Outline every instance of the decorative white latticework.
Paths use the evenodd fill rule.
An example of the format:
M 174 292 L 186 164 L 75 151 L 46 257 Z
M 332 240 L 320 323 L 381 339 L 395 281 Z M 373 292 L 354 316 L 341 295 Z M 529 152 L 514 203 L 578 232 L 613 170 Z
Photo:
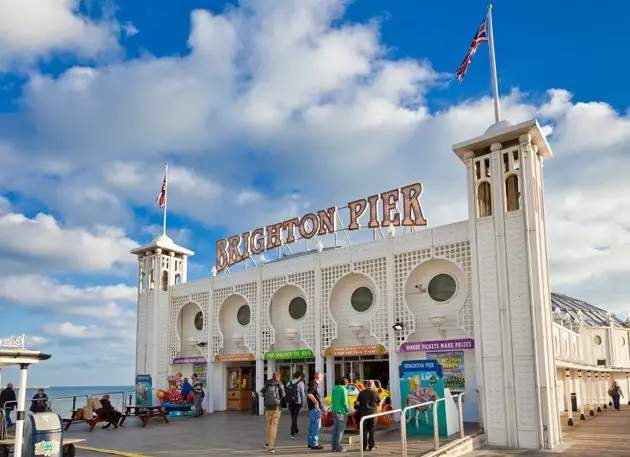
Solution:
M 466 299 L 459 311 L 458 316 L 458 327 L 467 333 L 469 337 L 474 337 L 474 318 L 472 306 L 471 260 L 470 241 L 461 241 L 463 242 L 452 243 L 447 245 L 437 246 L 433 249 L 435 258 L 441 258 L 450 260 L 457 264 L 464 272 L 467 278 L 467 294 Z
M 212 347 L 211 358 L 213 360 L 223 347 L 224 337 L 221 331 L 219 318 L 221 306 L 228 297 L 234 293 L 234 288 L 232 286 L 214 290 L 212 305 L 212 321 L 211 325 L 213 326 Z
M 305 342 L 306 346 L 312 350 L 315 349 L 316 334 L 315 333 L 315 271 L 308 271 L 305 272 L 288 275 L 288 283 L 292 284 L 300 288 L 306 296 L 307 306 L 307 311 L 301 331 L 301 340 Z
M 263 316 L 260 324 L 261 334 L 261 347 L 259 348 L 258 357 L 262 357 L 265 353 L 269 351 L 271 347 L 275 342 L 275 330 L 271 324 L 270 313 L 270 302 L 276 291 L 287 283 L 287 278 L 284 276 L 263 280 L 262 283 L 262 297 L 261 306 L 263 306 Z
M 257 285 L 256 281 L 251 283 L 235 285 L 235 292 L 243 296 L 247 301 L 251 311 L 250 316 L 250 322 L 247 327 L 244 338 L 246 346 L 249 348 L 251 353 L 256 354 L 257 347 L 256 343 L 257 337 L 257 330 L 256 326 L 257 314 Z
M 404 330 L 397 332 L 395 346 L 397 351 L 410 335 L 414 333 L 416 328 L 415 317 L 407 305 L 405 299 L 405 288 L 409 275 L 418 265 L 427 260 L 431 259 L 431 249 L 424 249 L 398 254 L 394 256 L 394 320 L 403 324 Z
M 378 342 L 388 348 L 389 336 L 388 312 L 387 305 L 387 281 L 386 258 L 382 257 L 381 258 L 371 259 L 361 261 L 354 263 L 354 271 L 362 273 L 372 279 L 378 290 L 378 301 L 377 309 L 370 322 L 370 334 L 377 339 Z
M 190 294 L 178 297 L 173 297 L 171 301 L 170 312 L 170 327 L 171 331 L 170 336 L 170 361 L 179 356 L 182 349 L 181 335 L 178 334 L 177 326 L 179 313 L 186 304 L 190 302 Z
M 350 264 L 344 264 L 321 269 L 321 320 L 322 324 L 321 333 L 321 345 L 322 349 L 328 348 L 337 337 L 337 324 L 332 315 L 329 304 L 329 300 L 332 289 L 339 279 L 351 272 Z

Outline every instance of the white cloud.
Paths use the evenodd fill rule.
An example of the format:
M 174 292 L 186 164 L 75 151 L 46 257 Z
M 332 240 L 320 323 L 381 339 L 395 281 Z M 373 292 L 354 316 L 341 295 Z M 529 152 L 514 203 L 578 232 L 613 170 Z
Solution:
M 132 264 L 135 260 L 128 252 L 137 246 L 136 242 L 126 237 L 121 229 L 109 227 L 95 227 L 94 229 L 64 228 L 53 216 L 41 213 L 32 218 L 16 213 L 0 214 L 0 265 L 3 265 L 3 272 L 45 271 L 58 273 L 65 272 L 92 272 L 109 270 L 120 264 Z
M 11 205 L 10 201 L 6 198 L 0 195 L 0 215 L 6 214 L 10 212 L 11 210 Z
M 76 325 L 69 322 L 63 322 L 65 323 L 53 324 L 48 324 L 44 325 L 44 329 L 47 334 L 52 336 L 79 339 L 91 339 L 103 337 L 102 329 L 101 331 L 96 325 Z
M 40 275 L 24 275 L 20 276 L 8 276 L 0 277 L 0 299 L 5 299 L 17 303 L 29 305 L 48 305 L 52 303 L 62 303 L 83 302 L 92 303 L 115 301 L 124 301 L 135 302 L 137 298 L 137 289 L 123 284 L 100 286 L 78 287 L 71 284 L 62 284 L 50 278 Z
M 79 13 L 80 0 L 3 0 L 0 4 L 0 71 L 4 66 L 18 62 L 29 62 L 41 57 L 48 57 L 54 52 L 71 52 L 83 57 L 94 57 L 106 52 L 119 50 L 118 37 L 121 28 L 116 22 L 107 18 L 95 21 Z M 136 30 L 129 24 L 124 27 L 127 35 Z

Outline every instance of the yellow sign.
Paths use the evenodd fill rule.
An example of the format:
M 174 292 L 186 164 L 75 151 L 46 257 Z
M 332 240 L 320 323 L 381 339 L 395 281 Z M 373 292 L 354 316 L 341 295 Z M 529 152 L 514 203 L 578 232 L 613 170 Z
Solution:
M 254 361 L 255 357 L 252 353 L 232 353 L 230 354 L 220 354 L 215 357 L 214 362 L 235 362 Z
M 370 355 L 374 355 L 387 354 L 387 350 L 384 346 L 379 344 L 379 345 L 346 346 L 331 347 L 327 348 L 324 352 L 324 357 L 336 357 L 351 356 Z

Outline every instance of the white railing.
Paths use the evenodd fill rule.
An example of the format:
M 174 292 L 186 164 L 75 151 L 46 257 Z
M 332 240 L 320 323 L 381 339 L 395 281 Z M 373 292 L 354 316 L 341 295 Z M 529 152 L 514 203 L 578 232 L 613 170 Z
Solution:
M 361 417 L 359 425 L 359 430 L 360 434 L 359 438 L 360 442 L 360 456 L 363 457 L 364 451 L 363 441 L 364 433 L 364 420 L 372 418 L 377 418 L 382 416 L 395 415 L 396 413 L 400 413 L 404 412 L 400 409 L 391 410 L 387 411 L 364 416 Z M 401 441 L 401 445 L 403 452 L 403 456 L 405 455 L 404 452 L 405 441 L 403 438 Z M 404 431 L 404 427 L 401 427 L 401 431 Z
M 429 401 L 424 403 L 409 406 L 403 409 L 401 416 L 401 436 L 403 444 L 402 443 L 403 454 L 402 452 L 403 457 L 407 457 L 407 445 L 406 422 L 406 416 L 408 411 L 422 407 L 426 407 L 427 410 L 433 407 L 435 403 L 434 401 Z M 434 419 L 434 425 L 436 422 L 434 417 Z M 436 407 L 432 409 L 437 410 Z

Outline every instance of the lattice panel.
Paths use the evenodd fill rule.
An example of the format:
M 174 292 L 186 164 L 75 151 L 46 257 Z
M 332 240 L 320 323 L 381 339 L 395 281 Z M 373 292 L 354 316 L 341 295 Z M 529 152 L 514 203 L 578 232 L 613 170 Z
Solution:
M 234 293 L 234 288 L 232 287 L 223 288 L 214 290 L 212 305 L 212 321 L 211 325 L 213 326 L 212 347 L 211 358 L 213 360 L 223 347 L 224 337 L 220 329 L 219 315 L 221 306 L 228 297 Z
M 169 323 L 171 331 L 170 336 L 170 346 L 169 344 L 171 364 L 173 359 L 179 356 L 182 346 L 181 337 L 178 333 L 177 324 L 180 311 L 190 300 L 190 295 L 185 295 L 180 297 L 172 297 L 170 305 L 170 316 Z
M 203 316 L 203 334 L 207 335 L 208 333 L 209 318 L 210 296 L 210 292 L 200 292 L 191 294 L 191 301 L 197 304 L 200 308 L 202 312 Z M 202 351 L 203 356 L 208 358 L 210 349 L 208 344 Z
M 270 350 L 271 346 L 275 343 L 275 330 L 271 324 L 270 311 L 270 301 L 276 291 L 287 283 L 287 277 L 283 276 L 262 281 L 262 299 L 261 306 L 263 306 L 262 320 L 260 324 L 261 336 L 261 346 L 257 356 L 261 357 Z
M 389 328 L 387 302 L 387 281 L 386 260 L 383 256 L 382 258 L 372 259 L 356 262 L 354 265 L 354 271 L 363 273 L 374 281 L 378 291 L 378 302 L 377 309 L 370 322 L 370 334 L 377 339 L 380 344 L 389 347 L 389 336 L 388 332 Z
M 308 348 L 314 351 L 316 339 L 315 328 L 315 272 L 313 271 L 293 274 L 288 276 L 288 282 L 297 286 L 305 293 L 307 304 L 307 312 L 301 331 L 301 340 L 305 342 Z
M 332 289 L 339 279 L 351 272 L 350 264 L 344 264 L 322 269 L 321 274 L 321 319 L 322 323 L 321 336 L 321 343 L 322 349 L 328 348 L 337 336 L 337 324 L 332 315 L 329 304 L 329 300 Z
M 252 283 L 236 285 L 235 288 L 235 292 L 243 296 L 247 301 L 251 311 L 250 316 L 250 322 L 245 333 L 245 343 L 253 354 L 257 354 L 257 346 L 256 342 L 257 338 L 257 331 L 256 322 L 258 314 L 257 293 L 257 282 L 252 282 Z
M 442 258 L 450 260 L 454 262 L 463 270 L 466 275 L 468 288 L 466 300 L 460 309 L 458 315 L 458 327 L 467 333 L 469 337 L 474 337 L 474 317 L 472 303 L 472 294 L 471 265 L 472 263 L 470 245 L 470 241 L 463 241 L 446 245 L 438 246 L 434 247 L 434 254 L 435 258 Z
M 405 329 L 396 333 L 396 349 L 398 350 L 411 334 L 415 332 L 416 327 L 415 318 L 405 301 L 405 286 L 410 273 L 419 265 L 425 261 L 431 259 L 431 249 L 424 249 L 398 254 L 394 256 L 394 315 L 395 321 L 402 323 Z

